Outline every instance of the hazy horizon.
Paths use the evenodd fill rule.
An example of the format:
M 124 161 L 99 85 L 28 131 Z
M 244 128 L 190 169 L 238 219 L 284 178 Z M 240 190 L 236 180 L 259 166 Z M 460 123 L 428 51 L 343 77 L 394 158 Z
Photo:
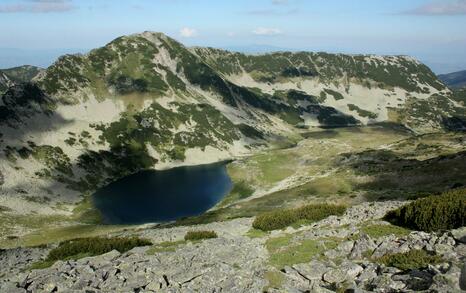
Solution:
M 29 64 L 44 67 L 50 65 L 56 58 L 64 53 L 84 52 L 104 45 L 119 36 L 150 30 L 163 32 L 188 46 L 208 46 L 248 52 L 252 47 L 260 47 L 259 52 L 268 52 L 263 48 L 280 48 L 298 50 L 356 54 L 401 55 L 413 56 L 433 69 L 437 74 L 466 69 L 466 37 L 463 30 L 466 25 L 466 0 L 416 0 L 408 1 L 396 0 L 388 2 L 360 0 L 350 2 L 341 0 L 317 1 L 289 0 L 227 1 L 191 0 L 157 1 L 135 0 L 120 2 L 105 0 L 94 1 L 86 0 L 3 0 L 0 5 L 0 54 L 0 68 Z

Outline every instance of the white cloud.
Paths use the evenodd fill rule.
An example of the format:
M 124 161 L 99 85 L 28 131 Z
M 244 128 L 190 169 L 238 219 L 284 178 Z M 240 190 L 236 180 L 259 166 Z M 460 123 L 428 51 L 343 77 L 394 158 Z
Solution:
M 252 31 L 253 34 L 257 35 L 270 36 L 282 34 L 282 31 L 279 29 L 275 28 L 271 28 L 259 27 Z
M 439 2 L 439 1 L 429 3 L 408 11 L 405 11 L 404 14 L 425 15 L 462 15 L 466 14 L 466 0 L 452 0 L 448 1 Z
M 70 1 L 68 0 L 30 0 L 31 2 L 46 3 L 64 3 Z
M 288 3 L 289 1 L 287 0 L 272 0 L 272 4 L 277 5 L 289 4 Z
M 180 34 L 183 38 L 184 37 L 188 38 L 197 36 L 198 34 L 197 30 L 192 28 L 186 27 L 185 27 L 180 30 Z
M 273 9 L 264 9 L 252 10 L 247 13 L 253 15 L 268 16 L 282 16 L 291 15 L 299 13 L 299 10 L 295 8 L 293 9 L 284 10 L 280 9 L 281 10 Z
M 14 4 L 8 4 L 0 5 L 0 13 L 18 13 L 22 12 L 33 13 L 39 13 L 60 12 L 64 12 L 72 10 L 76 8 L 71 2 L 70 0 L 32 0 L 24 2 L 25 1 Z

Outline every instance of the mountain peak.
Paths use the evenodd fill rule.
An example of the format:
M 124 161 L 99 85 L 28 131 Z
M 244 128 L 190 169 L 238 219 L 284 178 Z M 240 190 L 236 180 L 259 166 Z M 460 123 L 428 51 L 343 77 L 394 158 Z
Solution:
M 125 35 L 117 38 L 113 41 L 123 38 L 124 39 L 134 39 L 143 38 L 157 45 L 158 45 L 163 41 L 167 42 L 165 41 L 171 40 L 169 41 L 174 41 L 174 40 L 165 34 L 161 32 L 151 31 L 143 31 L 145 32 L 136 33 L 128 35 Z

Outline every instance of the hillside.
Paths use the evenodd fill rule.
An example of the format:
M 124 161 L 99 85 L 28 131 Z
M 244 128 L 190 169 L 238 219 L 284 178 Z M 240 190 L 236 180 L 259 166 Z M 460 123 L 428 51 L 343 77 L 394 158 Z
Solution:
M 5 69 L 0 69 L 0 94 L 5 92 L 9 87 L 20 83 L 29 82 L 41 72 L 44 70 L 40 68 L 33 66 L 27 65 L 17 67 Z
M 0 208 L 8 212 L 2 215 L 9 221 L 18 222 L 15 216 L 33 214 L 38 217 L 54 217 L 63 223 L 63 217 L 77 221 L 88 220 L 89 197 L 97 188 L 124 176 L 145 169 L 161 169 L 181 165 L 202 164 L 257 154 L 268 149 L 295 146 L 318 127 L 329 128 L 354 127 L 349 137 L 354 138 L 360 128 L 354 126 L 375 125 L 375 130 L 361 130 L 360 134 L 381 138 L 375 145 L 359 137 L 353 148 L 342 139 L 318 150 L 324 155 L 320 160 L 322 167 L 337 164 L 325 156 L 330 146 L 336 158 L 347 150 L 362 151 L 369 147 L 380 148 L 411 135 L 461 128 L 461 124 L 448 122 L 465 117 L 465 107 L 454 93 L 440 82 L 428 67 L 407 56 L 337 55 L 322 53 L 277 53 L 261 55 L 247 55 L 208 48 L 188 48 L 161 33 L 145 33 L 121 37 L 85 55 L 64 55 L 51 66 L 33 78 L 33 82 L 11 86 L 2 97 L 0 116 Z M 296 187 L 308 181 L 330 175 L 323 169 L 307 175 L 308 169 L 286 166 L 304 173 L 270 182 L 254 182 L 257 192 L 253 198 Z M 463 145 L 448 137 L 443 147 L 462 151 Z M 452 184 L 453 177 L 435 182 L 434 189 Z M 32 227 L 27 223 L 13 233 L 23 233 Z M 274 168 L 274 158 L 266 156 Z M 352 166 L 340 165 L 347 170 L 352 170 Z M 284 158 L 282 165 L 293 161 Z M 297 166 L 308 166 L 300 160 Z
M 466 70 L 462 70 L 464 71 L 453 72 L 453 73 L 439 75 L 438 78 L 448 86 L 451 88 L 456 89 L 463 88 L 461 87 L 466 87 Z
M 29 65 L 25 65 L 23 66 L 16 67 L 5 69 L 1 69 L 2 72 L 9 76 L 10 79 L 17 83 L 26 82 L 28 82 L 34 79 L 37 75 L 43 71 L 44 71 L 44 69 L 34 66 Z

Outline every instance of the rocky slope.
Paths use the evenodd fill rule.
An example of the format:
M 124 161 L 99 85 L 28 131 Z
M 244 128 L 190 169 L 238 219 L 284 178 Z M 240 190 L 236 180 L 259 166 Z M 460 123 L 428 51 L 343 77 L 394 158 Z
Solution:
M 2 292 L 146 292 L 340 292 L 410 292 L 414 291 L 437 292 L 460 292 L 460 279 L 465 283 L 466 271 L 460 272 L 466 258 L 466 229 L 461 229 L 439 233 L 428 233 L 412 231 L 402 231 L 379 219 L 388 211 L 400 206 L 404 202 L 381 202 L 375 205 L 367 203 L 351 207 L 343 216 L 333 216 L 316 223 L 266 234 L 256 235 L 250 231 L 252 219 L 248 218 L 197 226 L 157 229 L 142 227 L 138 231 L 124 232 L 117 235 L 138 235 L 152 240 L 155 245 L 151 247 L 140 247 L 123 254 L 113 251 L 100 256 L 66 261 L 59 261 L 50 268 L 30 271 L 28 267 L 32 262 L 42 259 L 51 248 L 20 248 L 2 251 L 0 255 L 0 263 L 2 270 L 0 285 Z M 416 269 L 402 269 L 381 263 L 380 257 L 417 249 L 423 249 L 441 256 L 439 263 L 426 265 Z M 215 230 L 220 238 L 194 242 L 181 241 L 186 232 L 194 230 Z M 382 227 L 393 227 L 389 231 Z
M 465 107 L 451 91 L 440 82 L 428 68 L 412 58 L 401 56 L 357 56 L 316 53 L 280 53 L 252 56 L 206 48 L 188 48 L 161 33 L 145 33 L 121 37 L 85 55 L 67 55 L 60 58 L 51 66 L 34 78 L 33 82 L 10 87 L 2 97 L 0 104 L 0 207 L 12 214 L 54 214 L 70 215 L 77 202 L 100 186 L 141 169 L 170 167 L 175 165 L 208 163 L 251 153 L 277 143 L 292 142 L 301 139 L 300 130 L 314 126 L 334 127 L 381 122 L 399 123 L 419 133 L 443 129 L 446 120 L 465 116 Z

